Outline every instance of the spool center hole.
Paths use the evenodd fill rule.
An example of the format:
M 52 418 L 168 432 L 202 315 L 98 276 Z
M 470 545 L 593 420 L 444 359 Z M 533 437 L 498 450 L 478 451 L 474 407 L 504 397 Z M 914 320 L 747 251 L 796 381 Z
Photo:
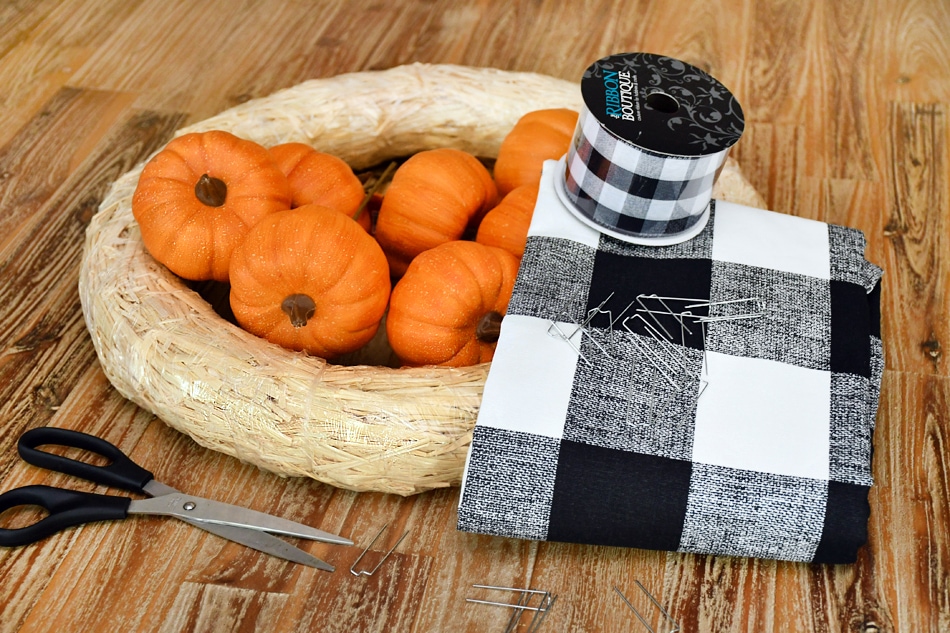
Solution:
M 654 92 L 646 96 L 645 102 L 647 107 L 654 110 L 668 114 L 673 114 L 678 110 L 679 106 L 678 102 L 675 98 L 668 94 L 663 92 Z

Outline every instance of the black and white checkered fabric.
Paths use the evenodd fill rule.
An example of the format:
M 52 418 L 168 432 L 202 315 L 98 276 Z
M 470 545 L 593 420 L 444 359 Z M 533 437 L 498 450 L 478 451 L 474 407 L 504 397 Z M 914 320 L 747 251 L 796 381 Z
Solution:
M 667 247 L 638 246 L 605 236 L 577 220 L 554 195 L 555 163 L 548 162 L 524 257 L 488 379 L 464 476 L 458 526 L 461 530 L 509 537 L 824 563 L 852 563 L 867 535 L 873 430 L 883 369 L 883 350 L 879 328 L 879 287 L 882 271 L 864 258 L 864 236 L 860 231 L 714 200 L 708 225 L 694 240 Z M 712 321 L 687 333 L 671 315 L 659 315 L 675 342 L 650 334 L 641 321 L 618 318 L 640 296 L 690 298 L 696 316 L 722 316 L 743 303 L 716 303 L 757 297 L 761 317 Z M 672 379 L 660 361 L 675 353 L 682 363 Z
M 655 237 L 684 233 L 703 219 L 710 201 L 716 174 L 725 161 L 728 149 L 697 157 L 674 157 L 655 153 L 620 140 L 604 128 L 587 109 L 583 107 L 566 160 L 567 172 L 565 191 L 569 199 L 584 216 L 598 226 L 621 233 Z

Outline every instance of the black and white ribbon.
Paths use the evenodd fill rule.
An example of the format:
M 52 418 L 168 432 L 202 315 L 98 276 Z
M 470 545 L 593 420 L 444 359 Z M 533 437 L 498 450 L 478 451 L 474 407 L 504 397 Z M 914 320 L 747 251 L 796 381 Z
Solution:
M 681 61 L 640 52 L 603 58 L 589 68 L 580 84 L 585 103 L 579 117 L 575 134 L 563 166 L 564 177 L 557 190 L 564 203 L 581 220 L 601 232 L 630 242 L 663 245 L 685 241 L 699 233 L 708 219 L 713 186 L 731 146 L 740 138 L 744 125 L 741 108 L 726 88 L 710 75 Z

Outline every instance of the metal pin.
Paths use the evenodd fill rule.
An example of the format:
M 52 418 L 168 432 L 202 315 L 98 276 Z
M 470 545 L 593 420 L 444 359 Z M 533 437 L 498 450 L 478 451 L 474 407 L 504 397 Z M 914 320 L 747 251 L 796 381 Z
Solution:
M 579 347 L 572 340 L 573 336 L 582 328 L 579 326 L 569 335 L 565 334 L 554 320 L 549 321 L 549 326 L 547 331 L 548 335 L 558 338 L 566 342 L 577 355 L 588 365 L 592 365 L 591 361 L 582 353 Z M 557 333 L 555 334 L 552 333 L 552 328 Z
M 588 317 L 581 326 L 586 327 L 590 323 L 597 314 L 604 314 L 608 316 L 609 326 L 609 331 L 613 332 L 614 326 L 620 319 L 630 308 L 634 303 L 632 300 L 615 318 L 612 310 L 605 310 L 604 307 L 610 299 L 615 295 L 612 291 L 602 303 L 588 311 Z
M 746 298 L 739 298 L 730 300 L 712 301 L 706 301 L 687 299 L 683 299 L 683 301 L 698 301 L 698 303 L 684 306 L 687 309 L 698 307 L 708 307 L 716 305 L 725 305 L 746 302 L 758 303 L 761 300 L 757 297 L 750 297 Z
M 390 524 L 386 523 L 379 531 L 374 538 L 354 562 L 351 566 L 350 571 L 354 576 L 370 576 L 374 575 L 402 541 L 408 534 L 408 530 L 400 537 L 392 547 L 379 561 L 373 569 L 369 571 L 365 570 L 356 571 L 356 567 L 365 555 L 387 527 Z
M 669 614 L 649 591 L 636 579 L 635 583 L 663 615 L 667 621 L 671 623 L 673 628 L 667 633 L 677 633 L 680 629 L 679 625 Z M 650 633 L 656 633 L 644 617 L 631 603 L 618 587 L 614 585 L 614 590 L 631 610 Z
M 717 306 L 735 305 L 741 303 L 751 303 L 755 312 L 741 313 L 739 314 L 698 317 L 693 317 L 698 320 L 709 322 L 728 321 L 755 318 L 765 316 L 759 297 L 749 297 L 729 300 L 701 302 L 685 306 L 686 309 L 701 307 L 711 308 Z
M 587 317 L 580 327 L 585 327 L 590 324 L 590 323 L 597 314 L 606 314 L 610 315 L 611 311 L 602 309 L 613 296 L 614 294 L 612 291 L 599 305 L 587 311 Z
M 667 300 L 682 300 L 677 298 L 667 297 L 660 297 L 654 294 L 650 295 L 640 295 L 640 297 L 656 300 L 668 311 L 665 313 L 671 316 L 678 321 L 681 327 L 681 334 L 684 329 L 692 336 L 692 331 L 687 327 L 680 314 L 672 310 L 666 303 Z M 669 337 L 672 341 L 672 336 Z M 656 317 L 653 318 L 657 321 Z
M 639 340 L 634 332 L 627 322 L 632 320 L 639 319 L 647 329 L 651 336 L 653 338 L 662 344 L 662 337 L 656 329 L 640 314 L 635 314 L 624 319 L 623 326 L 629 333 L 634 334 L 634 337 L 630 339 L 647 358 L 651 363 L 675 389 L 681 389 L 681 386 L 676 384 L 672 376 L 678 372 L 667 363 L 653 350 L 645 343 Z
M 641 294 L 637 296 L 636 301 L 640 304 L 644 311 L 651 312 L 648 307 L 644 304 L 643 300 L 644 298 L 655 299 L 660 299 L 662 304 L 662 298 L 655 295 L 645 295 Z M 669 339 L 672 340 L 673 338 L 672 334 L 666 329 L 655 315 L 651 313 L 650 316 L 661 330 L 662 329 Z M 664 304 L 668 311 L 670 309 Z
M 466 602 L 471 603 L 511 608 L 515 610 L 507 624 L 504 633 L 512 633 L 517 627 L 522 616 L 525 611 L 535 612 L 525 632 L 530 633 L 536 633 L 544 619 L 558 597 L 547 591 L 527 589 L 474 584 L 473 588 L 501 591 L 517 592 L 519 596 L 516 603 L 500 602 L 470 598 L 466 598 Z M 540 596 L 540 603 L 536 606 L 531 606 L 530 601 L 535 596 Z

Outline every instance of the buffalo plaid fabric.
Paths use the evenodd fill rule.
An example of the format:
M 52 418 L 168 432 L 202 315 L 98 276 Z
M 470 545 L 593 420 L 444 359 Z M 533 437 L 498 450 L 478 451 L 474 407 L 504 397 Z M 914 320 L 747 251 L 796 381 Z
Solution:
M 585 107 L 581 113 L 572 144 L 566 157 L 567 171 L 565 191 L 577 209 L 598 226 L 623 233 L 654 237 L 673 235 L 685 232 L 705 217 L 717 171 L 724 164 L 728 150 L 723 150 L 701 157 L 674 157 L 652 153 L 620 140 L 604 128 Z
M 575 219 L 554 194 L 555 162 L 546 166 L 524 257 L 487 381 L 465 472 L 457 522 L 460 530 L 519 538 L 825 563 L 852 563 L 866 538 L 873 430 L 884 361 L 879 326 L 879 283 L 883 271 L 864 259 L 864 237 L 860 231 L 714 200 L 708 224 L 695 239 L 668 247 L 637 246 L 602 235 Z M 627 319 L 639 305 L 637 296 L 688 298 L 695 316 L 719 317 L 750 310 L 745 299 L 757 297 L 758 318 L 715 320 L 685 329 L 669 314 L 658 315 L 671 337 L 652 334 L 641 319 Z M 664 368 L 675 357 L 675 373 Z

